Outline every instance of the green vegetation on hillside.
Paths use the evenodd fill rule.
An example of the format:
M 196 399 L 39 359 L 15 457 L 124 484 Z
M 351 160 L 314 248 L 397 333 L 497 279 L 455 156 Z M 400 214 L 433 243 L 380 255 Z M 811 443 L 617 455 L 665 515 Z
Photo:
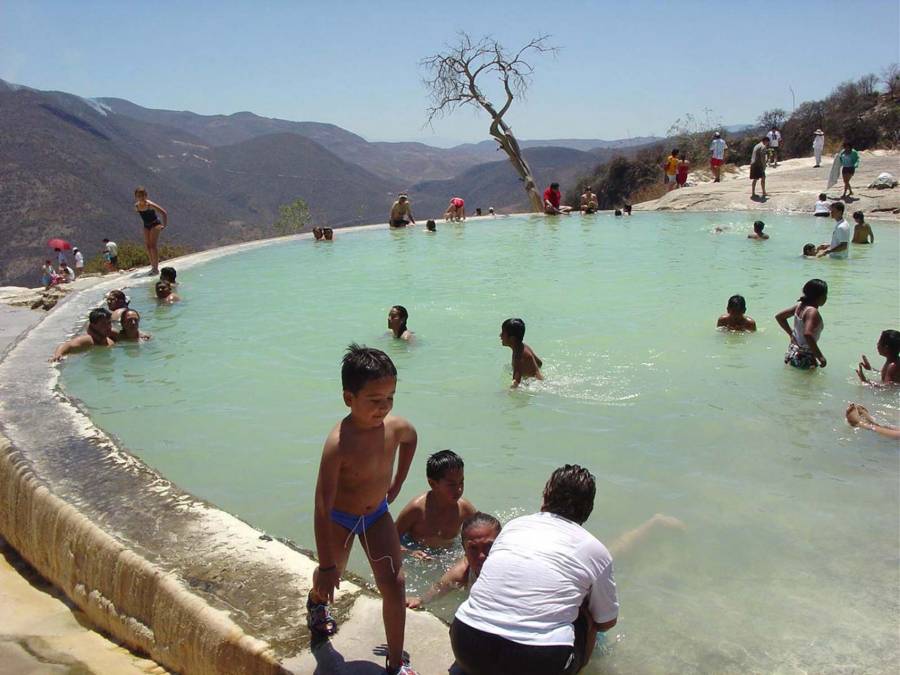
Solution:
M 286 235 L 299 233 L 310 221 L 310 212 L 306 202 L 299 198 L 290 203 L 282 205 L 279 210 L 279 217 L 273 225 L 276 232 L 280 235 Z

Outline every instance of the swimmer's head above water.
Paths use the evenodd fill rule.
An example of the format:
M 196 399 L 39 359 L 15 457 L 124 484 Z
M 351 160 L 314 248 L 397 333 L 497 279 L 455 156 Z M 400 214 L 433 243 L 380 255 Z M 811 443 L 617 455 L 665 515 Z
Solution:
M 426 478 L 431 489 L 440 498 L 449 503 L 458 502 L 464 491 L 464 463 L 461 457 L 451 450 L 445 449 L 432 454 L 428 459 L 426 465 Z
M 525 330 L 525 324 L 523 320 L 519 318 L 509 318 L 502 323 L 500 336 L 503 346 L 520 346 L 524 340 Z
M 890 329 L 882 331 L 877 344 L 878 353 L 887 359 L 893 361 L 900 359 L 900 331 Z
M 726 311 L 730 314 L 744 314 L 746 311 L 746 301 L 742 295 L 737 294 L 730 297 L 727 304 Z
M 392 332 L 395 337 L 400 338 L 408 330 L 407 325 L 408 316 L 409 316 L 407 309 L 401 305 L 395 305 L 390 308 L 388 319 L 388 327 Z

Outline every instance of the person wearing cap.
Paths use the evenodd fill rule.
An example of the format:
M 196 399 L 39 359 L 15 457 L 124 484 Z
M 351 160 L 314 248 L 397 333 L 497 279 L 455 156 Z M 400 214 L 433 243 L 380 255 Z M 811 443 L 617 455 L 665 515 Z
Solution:
M 722 137 L 720 132 L 714 132 L 714 137 L 710 145 L 709 151 L 710 155 L 710 166 L 716 183 L 720 182 L 721 174 L 721 167 L 724 163 L 725 156 L 725 152 L 728 146 Z
M 389 224 L 391 228 L 405 227 L 409 224 L 415 225 L 415 221 L 411 212 L 411 207 L 408 196 L 404 193 L 400 193 L 397 199 L 392 206 L 389 218 Z
M 814 133 L 813 148 L 815 159 L 815 167 L 817 168 L 821 166 L 821 158 L 824 148 L 825 141 L 824 132 L 820 129 L 816 129 Z
M 76 278 L 82 275 L 84 267 L 84 259 L 83 255 L 77 247 L 73 247 L 74 263 L 74 272 Z

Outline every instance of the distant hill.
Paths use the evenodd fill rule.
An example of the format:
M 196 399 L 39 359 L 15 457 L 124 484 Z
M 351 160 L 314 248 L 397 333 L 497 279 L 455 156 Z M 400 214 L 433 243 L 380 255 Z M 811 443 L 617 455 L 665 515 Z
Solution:
M 0 94 L 0 284 L 35 284 L 41 262 L 49 253 L 44 241 L 58 235 L 81 247 L 88 258 L 100 248 L 103 237 L 119 240 L 141 240 L 140 224 L 132 207 L 133 188 L 142 184 L 149 188 L 153 199 L 168 207 L 173 225 L 166 231 L 165 241 L 202 248 L 270 236 L 279 205 L 301 197 L 308 202 L 313 214 L 334 225 L 383 219 L 397 186 L 339 158 L 313 140 L 294 134 L 267 135 L 228 146 L 212 147 L 186 131 L 115 114 L 94 103 L 73 95 L 2 86 Z
M 539 147 L 556 147 L 567 148 L 586 152 L 596 150 L 623 149 L 652 144 L 663 139 L 651 136 L 612 140 L 592 139 L 557 139 L 535 140 L 520 140 L 520 147 L 524 149 Z M 478 143 L 458 145 L 450 149 L 457 151 L 480 152 L 490 152 L 496 149 L 498 143 L 489 139 Z

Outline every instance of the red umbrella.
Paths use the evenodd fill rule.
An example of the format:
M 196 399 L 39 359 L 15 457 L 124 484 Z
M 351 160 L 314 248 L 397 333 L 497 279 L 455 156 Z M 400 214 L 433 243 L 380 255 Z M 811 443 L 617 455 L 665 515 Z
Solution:
M 51 248 L 56 249 L 69 250 L 73 248 L 70 243 L 62 239 L 58 238 L 53 238 L 47 241 L 47 245 Z

